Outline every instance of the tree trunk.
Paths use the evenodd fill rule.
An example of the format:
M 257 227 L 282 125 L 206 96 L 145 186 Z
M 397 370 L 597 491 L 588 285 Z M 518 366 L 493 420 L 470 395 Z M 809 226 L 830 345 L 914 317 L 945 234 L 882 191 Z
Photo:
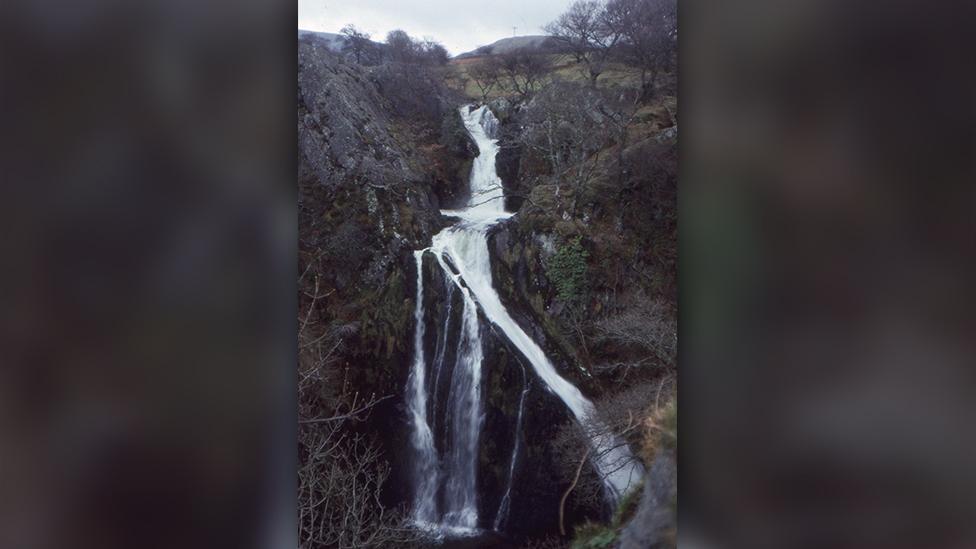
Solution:
M 656 82 L 658 71 L 656 70 L 652 70 L 650 80 L 647 85 L 647 88 L 645 92 L 646 99 L 650 99 L 654 97 L 656 93 Z
M 597 85 L 597 80 L 601 72 L 590 69 L 590 79 L 589 83 L 591 88 L 596 89 Z
M 628 142 L 628 125 L 624 125 L 620 130 L 620 135 L 618 139 L 617 164 L 617 185 L 618 189 L 622 188 L 624 181 L 625 159 L 625 152 Z
M 648 97 L 648 92 L 647 71 L 646 67 L 641 67 L 641 84 L 639 101 L 641 102 L 645 101 Z
M 573 480 L 570 485 L 564 493 L 561 499 L 559 509 L 559 527 L 561 536 L 565 536 L 566 534 L 564 523 L 564 511 L 565 503 L 569 495 L 578 483 L 582 469 L 587 459 L 590 452 L 589 447 L 583 455 L 577 468 Z

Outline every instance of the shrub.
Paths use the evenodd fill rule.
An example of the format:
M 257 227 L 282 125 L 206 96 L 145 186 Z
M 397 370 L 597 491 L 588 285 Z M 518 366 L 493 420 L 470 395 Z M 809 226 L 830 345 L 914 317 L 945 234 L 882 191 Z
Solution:
M 588 253 L 582 245 L 580 236 L 558 248 L 555 254 L 546 262 L 546 274 L 549 280 L 555 285 L 560 299 L 569 302 L 577 301 L 585 295 L 587 282 L 586 277 Z
M 397 117 L 410 121 L 423 122 L 434 127 L 441 122 L 447 108 L 444 98 L 447 92 L 439 77 L 428 67 L 398 63 L 382 65 L 372 72 L 373 78 L 382 96 L 389 100 L 393 111 Z
M 596 342 L 609 343 L 628 351 L 626 358 L 599 365 L 598 370 L 609 373 L 619 373 L 622 377 L 627 375 L 629 370 L 645 370 L 662 367 L 668 369 L 675 369 L 677 354 L 677 322 L 675 316 L 665 301 L 649 299 L 639 293 L 630 297 L 628 305 L 621 311 L 610 315 L 596 323 Z
M 643 457 L 646 463 L 651 463 L 656 455 L 661 450 L 675 451 L 677 447 L 677 410 L 676 399 L 672 398 L 667 404 L 652 411 L 644 421 L 643 432 Z

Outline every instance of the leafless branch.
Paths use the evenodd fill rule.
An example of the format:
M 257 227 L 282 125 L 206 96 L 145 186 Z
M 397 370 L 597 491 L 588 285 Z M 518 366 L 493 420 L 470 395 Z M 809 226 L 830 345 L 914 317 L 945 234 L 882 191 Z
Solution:
M 560 501 L 559 510 L 559 526 L 561 535 L 565 536 L 566 534 L 564 523 L 564 513 L 565 503 L 570 494 L 579 482 L 580 475 L 590 453 L 590 448 L 587 449 L 582 456 L 576 469 L 572 482 L 563 494 Z
M 364 404 L 358 408 L 349 412 L 342 414 L 324 418 L 320 418 L 301 420 L 299 423 L 303 424 L 318 423 L 341 421 L 355 418 L 381 402 L 393 397 L 393 395 L 387 395 L 380 398 L 374 398 L 369 400 Z

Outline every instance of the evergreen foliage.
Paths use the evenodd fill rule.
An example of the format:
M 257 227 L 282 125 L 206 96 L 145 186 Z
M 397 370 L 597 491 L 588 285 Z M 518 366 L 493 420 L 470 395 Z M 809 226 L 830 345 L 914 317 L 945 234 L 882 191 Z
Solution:
M 566 244 L 562 245 L 548 261 L 546 265 L 546 275 L 556 288 L 560 299 L 569 302 L 574 302 L 579 300 L 585 295 L 587 283 L 586 275 L 587 269 L 587 261 L 589 254 L 583 246 L 580 237 L 576 237 L 575 239 Z

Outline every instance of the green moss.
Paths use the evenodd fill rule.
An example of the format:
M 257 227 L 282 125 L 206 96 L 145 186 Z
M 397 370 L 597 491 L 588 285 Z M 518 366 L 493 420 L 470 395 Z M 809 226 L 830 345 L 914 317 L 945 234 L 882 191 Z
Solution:
M 588 253 L 583 247 L 579 236 L 568 243 L 559 247 L 555 254 L 546 262 L 546 275 L 556 288 L 560 298 L 568 302 L 573 302 L 582 298 L 585 294 L 587 286 L 586 278 Z
M 643 485 L 638 485 L 626 494 L 622 499 L 616 509 L 609 525 L 589 522 L 577 527 L 574 532 L 574 539 L 571 545 L 571 549 L 600 549 L 614 546 L 618 540 L 618 534 L 623 525 L 633 517 L 639 504 Z
M 617 539 L 617 533 L 615 529 L 597 523 L 587 522 L 575 529 L 574 535 L 574 539 L 571 545 L 571 549 L 599 549 L 611 547 Z
M 367 293 L 361 301 L 361 320 L 363 328 L 363 340 L 374 342 L 372 352 L 376 356 L 391 357 L 397 349 L 403 345 L 403 335 L 408 327 L 413 304 L 407 306 L 404 302 L 405 290 L 402 270 L 395 268 L 387 278 L 382 290 Z
M 640 483 L 629 491 L 621 500 L 614 513 L 611 523 L 612 527 L 616 529 L 620 527 L 631 518 L 633 517 L 641 498 L 643 483 Z

